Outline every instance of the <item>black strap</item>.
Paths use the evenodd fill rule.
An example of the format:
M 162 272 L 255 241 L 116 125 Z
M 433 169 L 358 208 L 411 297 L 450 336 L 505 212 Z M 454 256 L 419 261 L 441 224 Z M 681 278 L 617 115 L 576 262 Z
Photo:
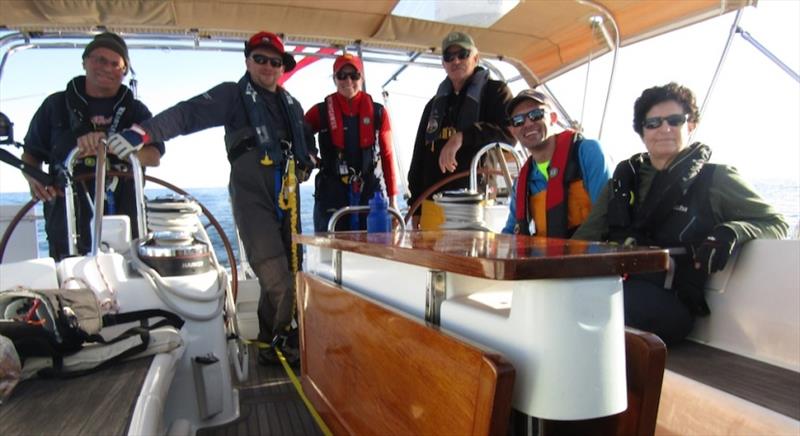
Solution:
M 165 325 L 169 325 L 178 329 L 183 328 L 184 320 L 174 313 L 160 309 L 150 309 L 146 310 L 134 311 L 124 313 L 110 314 L 103 315 L 103 326 L 105 327 L 137 321 L 147 321 L 149 318 L 160 317 L 165 319 L 153 325 L 151 328 L 156 328 Z
M 0 148 L 0 160 L 8 164 L 17 168 L 40 183 L 45 186 L 50 186 L 54 184 L 52 177 L 38 168 L 29 164 L 18 158 L 5 149 Z
M 54 366 L 50 368 L 44 368 L 36 374 L 44 378 L 72 378 L 81 376 L 95 372 L 108 367 L 125 359 L 146 350 L 149 344 L 150 337 L 150 333 L 148 329 L 143 327 L 133 327 L 105 344 L 112 344 L 128 338 L 135 335 L 139 335 L 141 339 L 141 343 L 128 349 L 117 355 L 109 359 L 102 362 L 95 367 L 74 371 L 63 370 L 63 359 L 59 356 L 57 362 L 54 356 Z
M 37 374 L 42 377 L 63 378 L 77 377 L 98 371 L 146 350 L 150 341 L 150 331 L 157 328 L 168 325 L 180 330 L 185 321 L 172 312 L 159 309 L 150 309 L 116 314 L 107 314 L 103 316 L 103 326 L 105 327 L 139 321 L 143 325 L 130 328 L 114 338 L 107 340 L 98 334 L 89 336 L 86 341 L 110 345 L 138 335 L 141 339 L 141 343 L 132 347 L 94 367 L 82 370 L 72 371 L 63 369 L 63 357 L 57 353 L 53 355 L 53 367 L 40 370 Z M 158 317 L 164 318 L 151 325 L 147 325 L 148 319 Z

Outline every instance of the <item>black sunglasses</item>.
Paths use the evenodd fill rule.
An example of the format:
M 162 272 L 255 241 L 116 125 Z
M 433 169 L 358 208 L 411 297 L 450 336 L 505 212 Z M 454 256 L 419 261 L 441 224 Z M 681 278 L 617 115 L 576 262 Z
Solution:
M 470 50 L 462 48 L 461 50 L 452 52 L 453 51 L 447 51 L 443 53 L 443 58 L 444 62 L 448 63 L 453 61 L 457 57 L 459 60 L 463 60 L 469 57 L 471 53 Z
M 268 63 L 274 68 L 280 68 L 283 64 L 283 59 L 271 57 L 259 54 L 253 54 L 251 57 L 255 63 L 260 65 L 264 65 Z
M 524 124 L 526 119 L 530 119 L 530 120 L 535 122 L 543 119 L 545 115 L 546 110 L 542 108 L 537 108 L 526 113 L 514 115 L 510 119 L 512 127 L 518 127 Z
M 687 120 L 687 114 L 674 114 L 664 117 L 653 117 L 645 119 L 642 124 L 644 128 L 649 129 L 656 129 L 660 127 L 665 120 L 671 127 L 678 127 L 683 125 Z
M 358 71 L 348 72 L 340 71 L 336 73 L 336 78 L 339 80 L 343 81 L 349 78 L 353 81 L 357 81 L 361 79 L 361 75 Z

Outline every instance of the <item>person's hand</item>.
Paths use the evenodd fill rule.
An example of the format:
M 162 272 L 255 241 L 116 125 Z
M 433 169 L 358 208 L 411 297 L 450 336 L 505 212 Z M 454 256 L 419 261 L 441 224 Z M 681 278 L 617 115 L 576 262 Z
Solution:
M 108 140 L 109 151 L 116 155 L 121 159 L 126 159 L 132 153 L 139 151 L 148 140 L 146 132 L 138 126 L 135 125 L 130 128 L 126 129 L 119 133 L 112 135 Z
M 724 226 L 718 226 L 699 246 L 693 247 L 694 269 L 702 270 L 710 274 L 724 268 L 733 250 L 736 240 L 736 233 L 731 229 Z
M 439 166 L 442 173 L 449 172 L 453 172 L 456 170 L 458 163 L 456 159 L 456 155 L 458 151 L 462 146 L 463 136 L 462 132 L 457 132 L 451 136 L 442 148 L 439 158 Z
M 78 157 L 82 158 L 84 157 L 97 155 L 100 148 L 104 146 L 103 142 L 106 138 L 106 132 L 90 132 L 77 139 L 77 147 L 79 151 Z
M 417 230 L 419 229 L 420 215 L 412 215 L 411 220 L 411 230 Z
M 46 186 L 42 184 L 38 181 L 24 173 L 23 174 L 29 185 L 31 196 L 36 198 L 42 201 L 46 201 L 48 202 L 53 200 L 59 195 L 64 195 L 59 189 L 54 186 Z

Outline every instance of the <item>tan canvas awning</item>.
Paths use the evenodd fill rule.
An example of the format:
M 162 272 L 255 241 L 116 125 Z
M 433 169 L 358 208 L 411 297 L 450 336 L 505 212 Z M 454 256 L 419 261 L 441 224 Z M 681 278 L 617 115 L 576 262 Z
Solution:
M 604 9 L 619 25 L 621 46 L 754 4 L 757 0 L 599 0 L 592 2 L 577 0 L 524 0 L 489 28 L 470 27 L 391 15 L 397 0 L 323 0 L 319 1 L 301 0 L 115 0 L 3 0 L 0 12 L 0 24 L 12 29 L 31 30 L 88 30 L 100 26 L 119 32 L 143 32 L 185 34 L 196 32 L 203 36 L 244 38 L 260 29 L 284 34 L 291 41 L 344 45 L 360 41 L 363 46 L 402 48 L 415 51 L 438 50 L 441 39 L 451 30 L 463 30 L 471 34 L 483 54 L 502 56 L 519 66 L 530 82 L 549 79 L 582 63 L 591 52 L 595 55 L 607 51 L 607 44 L 590 25 L 590 19 Z

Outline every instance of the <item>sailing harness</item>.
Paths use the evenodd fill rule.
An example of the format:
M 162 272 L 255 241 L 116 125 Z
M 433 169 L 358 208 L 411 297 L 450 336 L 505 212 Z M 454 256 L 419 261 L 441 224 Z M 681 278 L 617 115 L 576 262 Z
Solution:
M 480 118 L 481 99 L 483 94 L 483 90 L 489 79 L 489 71 L 481 67 L 477 67 L 470 79 L 465 91 L 466 95 L 456 118 L 455 130 L 460 132 L 477 122 Z M 425 137 L 425 143 L 431 145 L 433 151 L 434 142 L 439 139 L 445 117 L 448 112 L 448 100 L 453 91 L 452 83 L 448 78 L 441 82 L 432 101 L 430 114 L 427 123 Z
M 304 119 L 298 115 L 297 104 L 290 94 L 279 87 L 276 92 L 283 112 L 287 118 L 291 142 L 279 138 L 275 127 L 280 120 L 275 120 L 267 109 L 266 102 L 251 82 L 248 72 L 238 82 L 247 116 L 262 156 L 260 163 L 265 166 L 274 166 L 275 188 L 274 196 L 278 222 L 284 219 L 284 213 L 290 214 L 292 236 L 298 232 L 299 197 L 297 193 L 297 184 L 298 156 L 305 168 L 312 168 L 307 155 L 303 125 Z M 299 271 L 299 252 L 297 244 L 291 243 L 291 265 L 292 273 Z
M 546 227 L 538 222 L 537 226 L 546 228 L 546 235 L 551 237 L 569 238 L 575 229 L 568 228 L 567 196 L 569 192 L 569 184 L 575 180 L 582 178 L 580 167 L 577 161 L 579 146 L 584 137 L 579 133 L 568 129 L 556 135 L 554 152 L 549 165 L 547 182 L 545 207 L 546 211 Z M 514 234 L 531 235 L 529 222 L 533 219 L 528 203 L 530 194 L 528 187 L 528 181 L 535 163 L 531 156 L 523 166 L 520 171 L 515 194 L 515 219 Z
M 121 126 L 129 126 L 134 123 L 133 114 L 134 97 L 130 89 L 122 84 L 113 100 L 111 123 L 107 126 L 98 124 L 93 121 L 90 113 L 89 102 L 85 95 L 85 76 L 79 76 L 74 78 L 69 82 L 65 91 L 65 99 L 70 129 L 76 139 L 91 132 L 101 131 L 110 136 L 118 131 Z M 106 212 L 111 215 L 116 213 L 116 202 L 114 194 L 120 182 L 119 177 L 115 176 L 107 180 L 104 190 L 106 195 Z M 59 163 L 55 168 L 64 168 L 65 164 L 63 159 L 75 145 L 70 142 L 70 150 L 65 150 L 57 146 L 53 149 L 50 161 Z M 128 164 L 116 158 L 106 160 L 106 164 L 111 169 L 121 172 L 129 172 Z M 90 168 L 96 165 L 96 158 L 92 156 L 83 159 L 83 164 Z M 85 190 L 88 196 L 89 190 Z
M 644 200 L 635 196 L 642 188 L 641 166 L 650 158 L 646 153 L 638 154 L 618 165 L 613 176 L 608 207 L 609 241 L 627 245 L 655 245 L 666 248 L 679 248 L 671 257 L 670 268 L 666 275 L 650 277 L 653 282 L 667 289 L 672 289 L 693 314 L 703 316 L 710 313 L 704 294 L 704 287 L 709 273 L 694 268 L 691 252 L 714 230 L 713 212 L 709 200 L 709 192 L 716 166 L 707 162 L 712 152 L 705 144 L 693 143 L 664 169 L 657 172 L 653 178 Z
M 320 146 L 322 153 L 322 171 L 330 177 L 339 179 L 347 188 L 347 201 L 350 206 L 361 205 L 365 185 L 374 186 L 372 178 L 380 162 L 379 137 L 382 124 L 383 108 L 380 104 L 374 103 L 370 95 L 362 92 L 359 97 L 355 115 L 357 121 L 358 135 L 357 152 L 361 155 L 354 160 L 360 161 L 359 169 L 349 162 L 346 156 L 354 154 L 353 150 L 348 148 L 348 140 L 353 141 L 354 137 L 346 134 L 346 121 L 342 107 L 344 97 L 337 93 L 327 96 L 324 102 L 317 105 L 322 127 L 320 133 Z M 359 228 L 360 217 L 356 214 L 350 214 L 350 229 Z

